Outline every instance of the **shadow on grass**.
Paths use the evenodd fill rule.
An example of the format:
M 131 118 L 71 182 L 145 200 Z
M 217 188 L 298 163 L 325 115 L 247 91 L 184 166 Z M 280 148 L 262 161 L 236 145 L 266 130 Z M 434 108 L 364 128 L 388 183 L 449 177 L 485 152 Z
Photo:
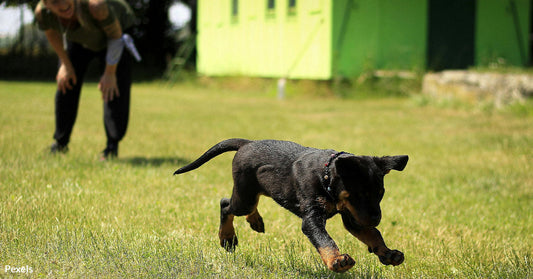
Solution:
M 179 167 L 184 165 L 190 162 L 190 160 L 184 158 L 176 157 L 142 157 L 136 156 L 138 157 L 123 158 L 119 158 L 119 162 L 132 165 L 133 166 L 140 166 L 138 167 L 147 166 L 156 167 L 160 166 L 164 164 L 170 164 Z

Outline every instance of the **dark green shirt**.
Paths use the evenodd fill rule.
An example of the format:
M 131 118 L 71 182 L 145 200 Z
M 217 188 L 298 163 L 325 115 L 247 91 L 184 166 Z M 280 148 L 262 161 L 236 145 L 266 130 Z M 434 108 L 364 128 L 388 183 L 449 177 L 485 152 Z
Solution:
M 41 14 L 37 19 L 38 29 L 45 30 L 52 29 L 60 32 L 66 35 L 67 40 L 81 44 L 86 48 L 95 51 L 106 49 L 108 40 L 106 34 L 102 28 L 101 23 L 94 19 L 89 10 L 88 4 L 89 0 L 74 0 L 76 7 L 76 14 L 78 18 L 78 24 L 71 26 L 61 24 L 60 18 L 47 9 L 41 0 L 38 5 L 37 10 L 41 9 Z M 133 11 L 129 5 L 123 0 L 106 0 L 109 11 L 109 18 L 104 21 L 108 22 L 117 18 L 123 31 L 134 25 L 135 17 Z

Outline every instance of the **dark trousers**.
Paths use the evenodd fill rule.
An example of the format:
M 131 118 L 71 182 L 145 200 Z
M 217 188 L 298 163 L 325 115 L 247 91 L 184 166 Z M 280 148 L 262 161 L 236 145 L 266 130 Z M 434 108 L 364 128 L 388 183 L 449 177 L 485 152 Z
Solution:
M 54 135 L 54 139 L 61 145 L 67 145 L 70 140 L 71 133 L 77 116 L 80 96 L 85 74 L 90 62 L 95 58 L 100 60 L 105 66 L 105 60 L 106 50 L 95 52 L 87 49 L 76 43 L 68 43 L 67 52 L 72 63 L 77 77 L 77 83 L 69 90 L 64 94 L 58 89 L 55 98 L 55 122 L 56 126 Z M 131 77 L 131 71 L 132 57 L 125 48 L 116 70 L 117 83 L 120 96 L 104 104 L 104 125 L 106 133 L 108 147 L 116 147 L 125 134 L 128 126 L 130 101 Z

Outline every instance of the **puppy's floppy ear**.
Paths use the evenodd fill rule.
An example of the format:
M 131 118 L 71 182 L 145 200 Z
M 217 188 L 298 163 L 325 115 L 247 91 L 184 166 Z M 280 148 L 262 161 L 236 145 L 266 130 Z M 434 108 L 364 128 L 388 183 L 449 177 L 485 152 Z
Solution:
M 386 173 L 391 172 L 389 171 L 393 169 L 398 171 L 402 171 L 405 167 L 408 161 L 409 157 L 406 155 L 399 155 L 397 156 L 387 156 L 379 158 L 381 164 L 379 164 L 383 171 Z

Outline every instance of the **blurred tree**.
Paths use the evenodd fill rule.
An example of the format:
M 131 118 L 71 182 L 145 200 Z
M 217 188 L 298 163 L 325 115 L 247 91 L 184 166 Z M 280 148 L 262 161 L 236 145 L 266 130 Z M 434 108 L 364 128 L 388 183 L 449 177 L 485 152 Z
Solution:
M 23 4 L 27 4 L 32 7 L 32 9 L 36 7 L 37 3 L 41 0 L 0 0 L 0 5 L 5 3 L 8 6 L 18 6 Z
M 150 1 L 142 0 L 126 0 L 134 10 L 138 21 L 136 27 L 133 29 L 132 34 L 136 41 L 137 46 L 143 57 L 144 62 L 149 66 L 156 67 L 161 70 L 165 70 L 166 64 L 165 54 L 173 41 L 172 37 L 168 36 L 171 26 L 168 15 L 168 9 L 173 1 L 171 0 Z

